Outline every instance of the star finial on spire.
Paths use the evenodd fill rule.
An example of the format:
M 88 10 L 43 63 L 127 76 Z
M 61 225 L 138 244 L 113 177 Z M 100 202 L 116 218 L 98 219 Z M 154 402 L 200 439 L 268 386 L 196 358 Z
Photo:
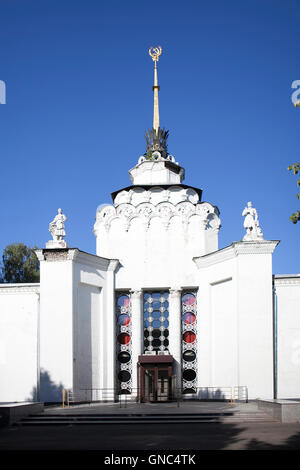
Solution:
M 162 50 L 161 46 L 153 47 L 151 46 L 149 49 L 149 54 L 154 62 L 154 83 L 153 87 L 154 97 L 154 102 L 153 123 L 153 128 L 157 133 L 160 126 L 159 117 L 159 111 L 158 92 L 160 88 L 158 85 L 157 70 L 157 63 L 162 52 Z

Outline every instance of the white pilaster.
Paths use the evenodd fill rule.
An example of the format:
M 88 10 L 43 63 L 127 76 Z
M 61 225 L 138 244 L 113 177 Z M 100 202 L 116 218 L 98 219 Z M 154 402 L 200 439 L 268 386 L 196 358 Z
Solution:
M 181 340 L 182 342 L 181 333 L 181 288 L 171 288 L 169 298 L 169 350 L 174 359 L 174 367 L 173 372 L 176 377 L 176 388 L 177 390 L 181 389 Z
M 106 334 L 104 339 L 105 343 L 105 347 L 104 351 L 105 353 L 103 366 L 104 374 L 104 379 L 103 383 L 105 388 L 112 391 L 116 389 L 116 324 L 115 301 L 114 288 L 115 290 L 115 270 L 119 262 L 116 260 L 111 260 L 107 272 L 107 278 L 106 301 L 105 316 L 105 332 Z
M 143 343 L 143 301 L 142 290 L 138 289 L 131 289 L 131 311 L 132 333 L 132 382 L 133 394 L 135 394 L 138 385 L 137 376 L 137 368 L 138 356 L 143 353 L 142 347 Z
M 73 388 L 73 272 L 74 260 L 78 250 L 70 250 L 37 250 L 36 253 L 40 262 L 40 306 L 41 310 L 40 321 L 40 397 L 41 401 L 60 401 L 62 397 L 62 388 L 69 389 Z

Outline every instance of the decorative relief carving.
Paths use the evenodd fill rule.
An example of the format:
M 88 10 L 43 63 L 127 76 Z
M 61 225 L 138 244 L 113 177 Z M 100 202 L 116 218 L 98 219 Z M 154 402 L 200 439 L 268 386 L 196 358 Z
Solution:
M 139 215 L 146 217 L 149 217 L 154 214 L 155 210 L 155 207 L 152 205 L 148 203 L 144 203 L 138 207 L 136 211 Z
M 129 230 L 133 218 L 140 217 L 146 229 L 148 228 L 153 217 L 160 217 L 163 225 L 167 230 L 172 217 L 179 216 L 182 220 L 183 224 L 188 224 L 191 217 L 196 215 L 200 217 L 201 224 L 203 229 L 219 230 L 221 223 L 218 214 L 218 209 L 206 202 L 204 203 L 194 204 L 187 200 L 175 204 L 168 201 L 163 201 L 155 205 L 148 202 L 142 202 L 136 206 L 126 203 L 122 203 L 115 208 L 114 206 L 106 207 L 97 211 L 96 224 L 103 224 L 108 232 L 110 228 L 112 220 L 117 219 L 121 220 L 126 231 Z M 160 191 L 164 198 L 169 198 L 170 192 L 164 191 Z M 156 196 L 159 192 L 159 188 L 156 188 Z M 143 199 L 145 199 L 143 194 Z
M 163 226 L 167 229 L 169 225 L 170 220 L 173 215 L 175 215 L 174 212 L 174 206 L 170 203 L 166 202 L 158 205 L 156 209 L 156 214 L 160 216 L 162 220 Z
M 0 287 L 0 295 L 3 294 L 13 294 L 26 292 L 27 293 L 34 293 L 38 295 L 39 295 L 40 291 L 40 287 L 39 283 L 34 283 L 37 285 L 33 285 L 27 284 L 29 285 L 25 286 L 21 284 L 15 285 L 16 284 L 11 285 L 7 284 L 1 284 Z
M 44 259 L 47 261 L 64 261 L 68 260 L 68 250 L 64 250 L 64 251 L 52 249 L 51 251 L 44 251 Z
M 275 285 L 275 287 L 286 285 L 299 285 L 300 287 L 300 277 L 299 275 L 295 275 L 293 278 L 292 276 L 284 278 L 276 277 L 276 274 L 274 279 Z
M 128 218 L 132 217 L 133 214 L 135 210 L 134 211 L 134 206 L 133 206 L 129 204 L 123 204 L 119 206 L 116 211 L 116 214 Z
M 163 200 L 165 201 L 169 201 L 170 197 L 170 191 L 168 190 L 164 190 L 162 194 Z
M 177 210 L 177 213 L 181 215 L 186 218 L 189 218 L 189 216 L 195 213 L 195 206 L 191 203 L 187 201 L 186 202 L 182 202 L 180 203 L 176 206 Z

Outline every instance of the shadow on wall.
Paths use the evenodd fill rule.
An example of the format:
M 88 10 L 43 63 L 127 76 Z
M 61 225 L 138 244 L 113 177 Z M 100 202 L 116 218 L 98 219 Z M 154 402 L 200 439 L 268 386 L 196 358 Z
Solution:
M 51 380 L 50 374 L 46 371 L 42 370 L 40 374 L 40 397 L 38 400 L 37 388 L 35 387 L 32 389 L 30 399 L 29 397 L 28 401 L 32 401 L 49 402 L 62 402 L 62 391 L 64 387 L 61 383 L 57 384 Z

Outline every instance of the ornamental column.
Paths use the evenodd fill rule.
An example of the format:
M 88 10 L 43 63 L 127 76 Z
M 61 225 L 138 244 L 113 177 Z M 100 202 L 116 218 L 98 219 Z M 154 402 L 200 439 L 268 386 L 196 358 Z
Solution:
M 181 288 L 171 288 L 169 298 L 169 350 L 174 359 L 174 367 L 173 372 L 176 378 L 175 385 L 176 389 L 176 393 L 181 390 L 181 327 Z
M 138 385 L 137 368 L 138 358 L 143 352 L 143 293 L 141 289 L 134 289 L 130 291 L 131 293 L 131 311 L 132 333 L 132 382 L 133 394 L 135 394 L 137 390 Z

